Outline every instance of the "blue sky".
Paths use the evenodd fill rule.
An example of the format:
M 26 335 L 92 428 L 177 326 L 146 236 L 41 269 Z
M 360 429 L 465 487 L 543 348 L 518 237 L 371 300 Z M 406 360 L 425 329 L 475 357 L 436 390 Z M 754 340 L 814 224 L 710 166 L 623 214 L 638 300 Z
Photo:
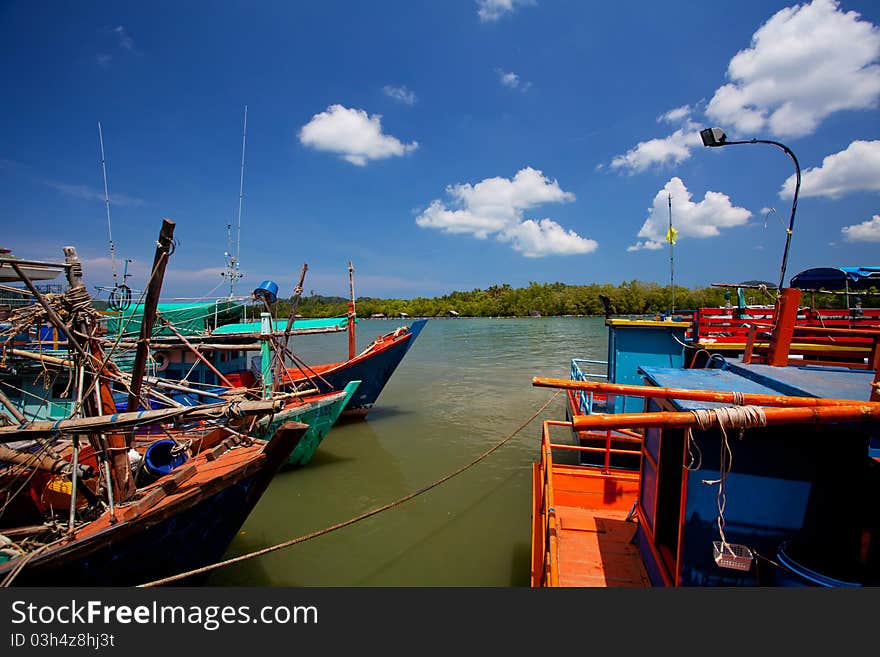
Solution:
M 532 281 L 577 284 L 670 280 L 667 196 L 678 235 L 674 249 L 675 281 L 688 287 L 753 279 L 778 280 L 791 204 L 793 162 L 778 148 L 759 144 L 710 149 L 701 146 L 698 131 L 720 125 L 731 139 L 772 139 L 788 145 L 800 160 L 803 177 L 786 277 L 812 266 L 880 265 L 880 4 L 819 0 L 806 4 L 760 1 L 594 3 L 575 0 L 326 2 L 5 2 L 0 5 L 0 62 L 6 89 L 0 157 L 5 247 L 25 258 L 58 258 L 66 243 L 78 247 L 90 286 L 112 284 L 97 123 L 102 122 L 116 260 L 131 259 L 131 287 L 143 286 L 163 216 L 174 219 L 179 244 L 166 273 L 165 297 L 228 293 L 222 278 L 228 223 L 237 224 L 244 107 L 248 108 L 240 245 L 242 295 L 269 278 L 287 295 L 307 262 L 306 292 L 348 295 L 347 263 L 353 260 L 357 295 L 408 298 Z

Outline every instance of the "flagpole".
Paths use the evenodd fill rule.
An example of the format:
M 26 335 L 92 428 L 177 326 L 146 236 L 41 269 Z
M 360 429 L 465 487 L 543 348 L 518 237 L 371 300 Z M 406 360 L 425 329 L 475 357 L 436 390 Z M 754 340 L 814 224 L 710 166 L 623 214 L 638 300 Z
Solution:
M 671 194 L 668 194 L 669 221 L 668 238 L 670 245 L 670 274 L 671 296 L 671 314 L 674 313 L 675 303 L 674 274 L 674 254 L 673 252 L 675 239 L 673 231 L 672 221 L 671 200 Z

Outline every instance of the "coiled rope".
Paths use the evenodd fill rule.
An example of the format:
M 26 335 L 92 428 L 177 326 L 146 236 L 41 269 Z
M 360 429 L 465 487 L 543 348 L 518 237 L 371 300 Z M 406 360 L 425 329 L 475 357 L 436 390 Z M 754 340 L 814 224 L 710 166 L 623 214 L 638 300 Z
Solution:
M 189 571 L 140 585 L 136 588 L 148 588 L 167 584 L 251 559 L 301 543 L 348 526 L 398 506 L 433 489 L 476 465 L 511 440 L 527 426 L 554 401 L 561 391 L 557 391 L 537 411 L 515 430 L 500 442 L 467 464 L 426 486 L 403 497 L 350 519 L 311 533 L 258 550 Z

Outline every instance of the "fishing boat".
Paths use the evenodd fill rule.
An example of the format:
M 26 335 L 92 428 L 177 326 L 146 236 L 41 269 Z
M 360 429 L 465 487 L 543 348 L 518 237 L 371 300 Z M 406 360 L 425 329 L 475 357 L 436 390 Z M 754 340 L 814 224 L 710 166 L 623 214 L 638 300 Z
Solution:
M 713 358 L 702 367 L 649 363 L 637 366 L 639 383 L 534 379 L 532 384 L 642 401 L 640 407 L 611 412 L 576 413 L 565 422 L 549 421 L 544 424 L 540 459 L 533 465 L 531 584 L 537 586 L 874 586 L 880 584 L 880 517 L 875 504 L 880 486 L 880 332 L 867 329 L 825 329 L 824 335 L 857 336 L 871 341 L 871 357 L 865 362 L 836 365 L 805 363 L 797 345 L 816 328 L 795 325 L 801 290 L 787 287 L 779 297 L 776 322 L 767 349 L 748 352 L 741 358 Z M 553 440 L 554 426 L 577 432 L 627 431 L 639 436 L 637 468 L 609 463 L 610 453 L 600 464 L 582 463 L 568 456 L 586 451 L 583 445 Z
M 81 278 L 83 273 L 74 248 L 65 247 L 65 262 L 59 265 L 67 275 L 69 287 L 62 296 L 42 296 L 19 263 L 7 261 L 39 303 L 26 318 L 52 322 L 66 338 L 69 359 L 74 363 L 73 389 L 78 412 L 66 419 L 29 421 L 3 396 L 3 415 L 0 484 L 4 512 L 0 524 L 0 582 L 4 585 L 133 585 L 192 569 L 219 559 L 281 465 L 287 460 L 308 428 L 305 424 L 287 422 L 277 427 L 268 441 L 255 440 L 242 428 L 283 410 L 283 400 L 240 400 L 142 411 L 141 387 L 147 352 L 146 340 L 141 340 L 129 383 L 129 403 L 126 412 L 117 412 L 105 371 L 108 362 L 97 338 L 97 317 Z M 154 309 L 173 238 L 173 221 L 165 220 L 160 234 L 147 301 L 147 318 Z M 133 434 L 136 426 L 163 423 L 175 431 L 170 440 L 152 442 L 143 452 L 134 447 Z M 191 422 L 206 423 L 225 436 L 210 448 L 192 449 L 185 426 Z M 141 334 L 150 336 L 148 319 Z
M 794 326 L 822 328 L 869 329 L 880 329 L 880 308 L 863 306 L 862 297 L 866 295 L 875 296 L 880 288 L 880 267 L 814 267 L 800 272 L 791 278 L 789 287 L 801 290 L 803 295 L 809 294 L 809 302 L 800 304 Z M 737 285 L 727 284 L 713 284 L 717 287 L 727 288 L 725 306 L 699 308 L 690 315 L 694 328 L 690 341 L 703 352 L 693 354 L 694 358 L 704 359 L 715 353 L 725 356 L 741 356 L 752 332 L 752 341 L 765 348 L 776 320 L 776 286 L 767 282 L 752 281 Z M 799 346 L 807 358 L 845 363 L 862 361 L 869 356 L 870 343 L 863 337 L 826 335 Z M 843 299 L 841 307 L 817 307 L 816 295 L 825 295 L 824 298 Z M 760 293 L 768 304 L 747 303 L 746 291 Z M 731 304 L 730 290 L 735 288 L 737 300 Z

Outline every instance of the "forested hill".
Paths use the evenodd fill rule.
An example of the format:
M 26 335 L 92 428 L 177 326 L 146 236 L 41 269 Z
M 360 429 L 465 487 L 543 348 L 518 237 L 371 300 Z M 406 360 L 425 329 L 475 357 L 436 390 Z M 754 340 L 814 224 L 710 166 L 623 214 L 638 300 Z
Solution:
M 381 314 L 387 317 L 398 317 L 402 313 L 414 317 L 436 317 L 451 314 L 480 317 L 516 316 L 605 315 L 605 309 L 601 297 L 606 297 L 614 314 L 667 313 L 671 307 L 671 287 L 634 280 L 618 285 L 568 285 L 561 283 L 540 284 L 533 282 L 526 288 L 513 288 L 509 285 L 494 285 L 485 290 L 457 291 L 441 297 L 405 299 L 384 299 L 361 297 L 356 300 L 356 312 L 359 317 Z M 691 289 L 675 286 L 675 310 L 724 305 L 726 292 L 732 294 L 732 304 L 737 304 L 736 290 L 711 287 Z M 344 315 L 348 309 L 348 301 L 342 298 L 314 295 L 301 298 L 297 311 L 304 317 L 332 317 Z M 745 292 L 747 304 L 773 304 L 773 294 L 748 288 Z M 288 301 L 279 301 L 277 311 L 281 317 L 289 313 Z

